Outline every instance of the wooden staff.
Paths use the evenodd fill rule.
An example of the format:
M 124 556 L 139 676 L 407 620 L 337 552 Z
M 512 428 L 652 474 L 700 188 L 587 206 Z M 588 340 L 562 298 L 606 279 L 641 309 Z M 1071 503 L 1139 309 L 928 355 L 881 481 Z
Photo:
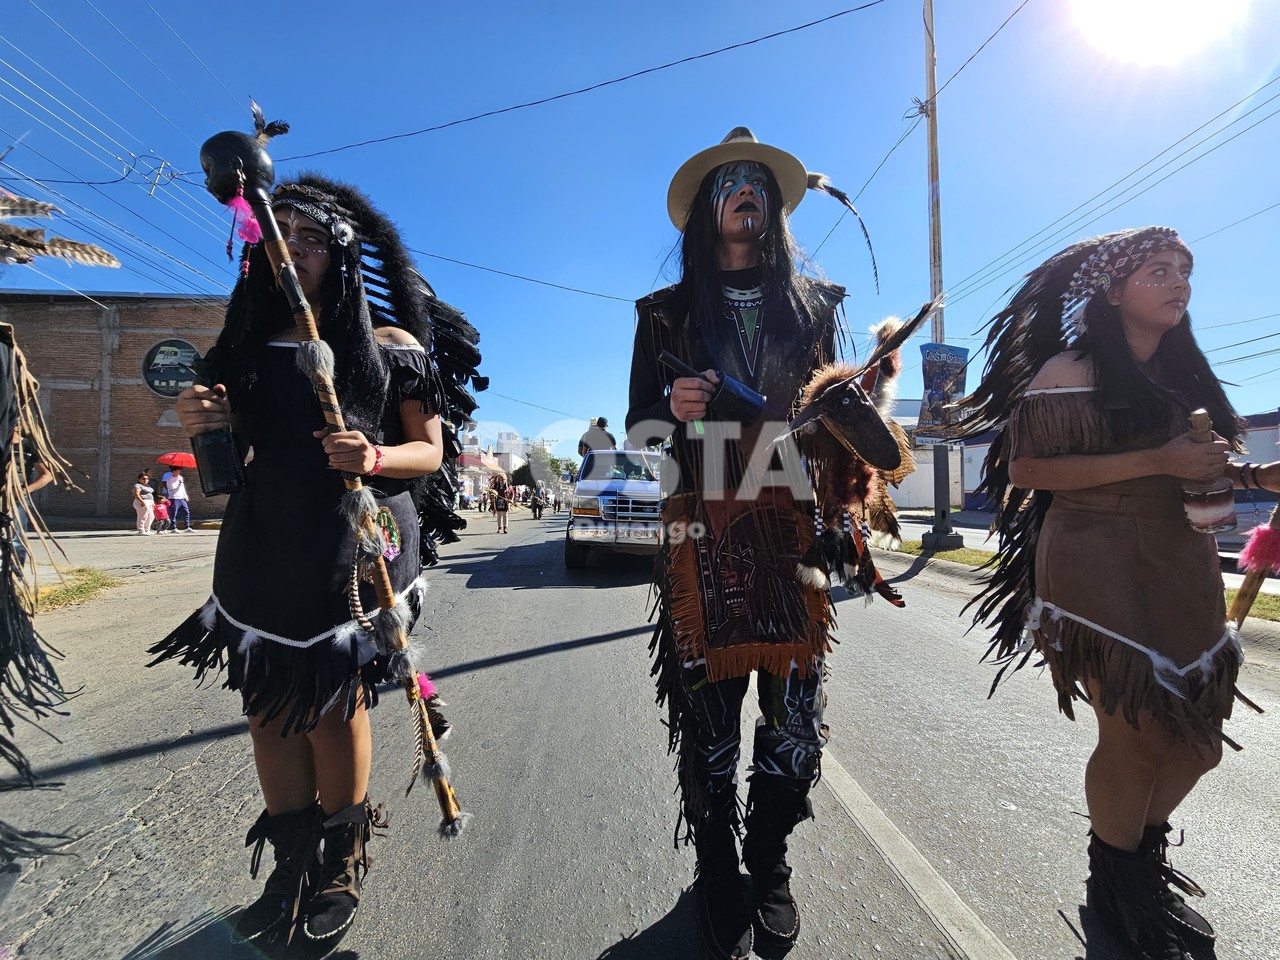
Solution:
M 272 212 L 269 190 L 274 179 L 273 163 L 265 150 L 260 122 L 258 138 L 234 132 L 223 132 L 207 141 L 200 152 L 208 189 L 220 202 L 229 203 L 236 197 L 244 197 L 262 230 L 262 242 L 278 282 L 290 305 L 301 344 L 323 344 L 312 312 Z M 410 790 L 425 767 L 433 785 L 442 812 L 441 835 L 454 836 L 461 832 L 466 820 L 449 781 L 447 762 L 434 737 L 418 671 L 411 666 L 402 683 L 417 725 L 418 741 Z M 368 560 L 382 618 L 389 618 L 396 625 L 390 640 L 395 651 L 407 650 L 408 640 L 383 555 L 376 551 Z M 345 431 L 346 427 L 332 379 L 332 364 L 313 363 L 310 376 L 326 422 L 335 431 Z M 372 511 L 365 508 L 354 522 L 359 540 L 380 544 L 382 536 Z M 343 473 L 343 481 L 350 495 L 360 496 L 364 488 L 360 476 Z M 358 605 L 358 584 L 353 576 L 353 603 Z M 361 551 L 358 541 L 355 564 L 360 564 Z M 368 621 L 360 617 L 362 627 L 372 629 Z M 254 104 L 256 121 L 262 117 Z

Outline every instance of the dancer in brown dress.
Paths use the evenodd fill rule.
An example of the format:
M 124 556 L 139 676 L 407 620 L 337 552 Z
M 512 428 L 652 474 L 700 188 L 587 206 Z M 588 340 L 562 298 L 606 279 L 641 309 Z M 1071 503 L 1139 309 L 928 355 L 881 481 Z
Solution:
M 974 409 L 966 428 L 970 434 L 1002 425 L 986 460 L 983 488 L 998 506 L 999 559 L 995 574 L 976 602 L 979 619 L 997 629 L 991 652 L 1004 665 L 996 679 L 1038 653 L 1051 670 L 1062 712 L 1073 718 L 1074 700 L 1089 702 L 1098 717 L 1099 739 L 1084 776 L 1091 822 L 1089 900 L 1103 923 L 1143 957 L 1176 960 L 1214 941 L 1213 928 L 1172 889 L 1203 896 L 1198 886 L 1173 871 L 1167 860 L 1168 819 L 1190 790 L 1221 759 L 1222 722 L 1230 716 L 1242 651 L 1234 625 L 1227 625 L 1215 539 L 1190 527 L 1182 503 L 1182 484 L 1225 477 L 1234 483 L 1280 491 L 1280 463 L 1258 465 L 1230 462 L 1242 425 L 1192 335 L 1188 312 L 1192 253 L 1172 229 L 1149 226 L 1076 243 L 1036 268 L 993 322 L 987 341 L 990 357 L 981 385 L 961 404 Z M 1188 414 L 1198 407 L 1212 414 L 1214 439 L 1198 444 L 1187 429 Z

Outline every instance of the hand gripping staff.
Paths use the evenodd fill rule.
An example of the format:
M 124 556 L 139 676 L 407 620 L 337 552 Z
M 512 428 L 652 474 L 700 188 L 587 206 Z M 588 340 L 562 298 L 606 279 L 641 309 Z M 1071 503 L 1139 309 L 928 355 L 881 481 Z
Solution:
M 384 541 L 375 521 L 377 505 L 358 475 L 343 474 L 345 492 L 340 509 L 357 533 L 357 547 L 352 576 L 352 613 L 365 630 L 374 633 L 378 651 L 392 659 L 392 672 L 403 686 L 417 726 L 417 746 L 409 792 L 424 769 L 431 780 L 442 812 L 441 835 L 454 837 L 461 832 L 468 816 L 461 810 L 449 780 L 448 763 L 435 738 L 425 702 L 431 691 L 429 678 L 417 670 L 409 658 L 407 631 L 408 608 L 397 601 L 383 557 Z M 297 357 L 298 367 L 312 382 L 327 424 L 336 432 L 346 429 L 333 381 L 335 365 L 331 347 L 320 338 L 314 316 L 299 283 L 295 268 L 272 213 L 269 192 L 274 180 L 273 162 L 264 147 L 271 134 L 288 131 L 285 124 L 266 126 L 255 103 L 256 137 L 233 131 L 220 132 L 205 142 L 200 154 L 208 191 L 244 219 L 246 204 L 260 228 L 265 249 L 278 282 L 290 305 L 301 342 Z M 360 607 L 358 585 L 362 575 L 371 576 L 380 607 L 376 618 L 366 617 Z M 253 243 L 256 231 L 242 227 L 241 236 Z

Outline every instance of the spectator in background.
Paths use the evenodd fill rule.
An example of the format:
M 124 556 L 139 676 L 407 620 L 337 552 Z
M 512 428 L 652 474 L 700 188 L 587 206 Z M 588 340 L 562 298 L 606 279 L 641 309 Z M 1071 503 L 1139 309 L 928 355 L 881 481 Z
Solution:
M 133 501 L 136 517 L 136 530 L 139 535 L 148 535 L 152 533 L 151 527 L 154 516 L 154 494 L 146 473 L 139 474 L 132 489 Z
M 166 531 L 176 532 L 169 511 L 169 502 L 167 496 L 163 493 L 157 493 L 154 508 L 154 517 L 156 524 L 156 532 L 162 533 Z
M 617 448 L 615 437 L 605 429 L 609 425 L 606 417 L 600 417 L 591 421 L 589 428 L 581 437 L 578 446 L 578 456 L 584 456 L 592 450 L 608 450 Z
M 170 510 L 174 532 L 177 531 L 179 523 L 185 518 L 187 533 L 192 531 L 189 503 L 182 467 L 174 466 L 166 481 L 167 494 L 171 503 Z

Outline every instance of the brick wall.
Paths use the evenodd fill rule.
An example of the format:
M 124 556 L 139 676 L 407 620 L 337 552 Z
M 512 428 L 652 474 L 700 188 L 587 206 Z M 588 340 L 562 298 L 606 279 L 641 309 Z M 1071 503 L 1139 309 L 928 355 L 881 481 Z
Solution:
M 156 395 L 144 383 L 141 367 L 144 354 L 157 342 L 174 337 L 188 341 L 203 353 L 212 345 L 223 322 L 225 299 L 95 294 L 98 305 L 80 296 L 0 292 L 0 321 L 14 325 L 16 339 L 41 387 L 41 402 L 57 450 L 74 465 L 71 475 L 83 492 L 49 487 L 35 495 L 41 512 L 55 516 L 133 517 L 131 487 L 142 468 L 152 466 L 155 479 L 165 470 L 154 462 L 161 453 L 191 448 L 172 411 L 172 400 Z M 203 498 L 194 472 L 187 484 L 194 516 L 205 518 L 220 516 L 226 497 Z

